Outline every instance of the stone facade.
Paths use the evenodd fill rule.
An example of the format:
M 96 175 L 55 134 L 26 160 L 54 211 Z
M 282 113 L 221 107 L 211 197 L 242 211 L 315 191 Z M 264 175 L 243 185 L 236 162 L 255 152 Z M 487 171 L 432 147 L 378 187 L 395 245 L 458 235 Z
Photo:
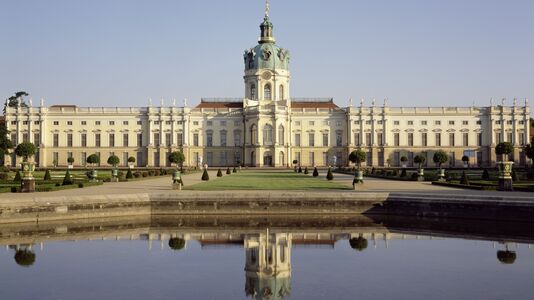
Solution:
M 245 97 L 237 99 L 202 99 L 200 104 L 193 108 L 176 106 L 175 100 L 170 106 L 150 104 L 146 107 L 110 108 L 97 107 L 57 106 L 46 107 L 42 101 L 40 107 L 8 107 L 5 114 L 6 125 L 14 142 L 28 141 L 36 144 L 39 149 L 35 159 L 41 167 L 66 166 L 68 157 L 74 157 L 74 166 L 83 166 L 89 154 L 100 153 L 103 166 L 111 154 L 117 155 L 125 167 L 128 157 L 134 157 L 138 167 L 159 167 L 170 166 L 167 157 L 170 152 L 180 150 L 184 152 L 187 166 L 207 164 L 211 166 L 230 166 L 239 165 L 262 167 L 291 167 L 294 159 L 303 166 L 347 165 L 348 154 L 359 147 L 368 153 L 368 166 L 401 166 L 401 157 L 406 156 L 408 166 L 413 165 L 412 158 L 418 154 L 424 153 L 430 163 L 434 152 L 440 148 L 450 154 L 450 167 L 462 166 L 461 157 L 469 155 L 471 164 L 481 166 L 494 166 L 496 159 L 493 149 L 500 141 L 512 142 L 516 148 L 512 158 L 519 165 L 525 165 L 526 159 L 522 149 L 530 136 L 528 99 L 520 106 L 515 99 L 512 106 L 490 104 L 486 107 L 390 107 L 386 100 L 378 105 L 374 102 L 366 106 L 362 100 L 358 105 L 340 108 L 330 99 L 302 99 L 290 97 L 289 52 L 276 45 L 270 20 L 267 14 L 261 26 L 261 34 L 258 45 L 244 52 L 245 71 L 244 75 Z M 16 166 L 20 160 L 13 155 L 6 159 L 6 164 Z

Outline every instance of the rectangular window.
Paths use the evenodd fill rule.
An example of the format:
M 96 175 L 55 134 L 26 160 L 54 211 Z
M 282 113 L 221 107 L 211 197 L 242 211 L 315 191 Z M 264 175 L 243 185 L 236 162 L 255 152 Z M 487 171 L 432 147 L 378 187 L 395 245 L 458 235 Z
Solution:
M 138 133 L 137 136 L 137 145 L 138 147 L 142 147 L 143 145 L 143 137 L 142 133 Z
M 469 146 L 469 135 L 468 133 L 464 133 L 462 134 L 463 146 Z
M 361 145 L 361 137 L 359 132 L 355 132 L 357 133 L 354 133 L 354 144 L 357 146 Z
M 87 147 L 87 135 L 86 133 L 82 133 L 80 138 L 81 142 L 81 147 Z
M 519 145 L 523 146 L 526 145 L 525 140 L 525 136 L 524 132 L 520 132 L 519 134 L 518 132 L 519 138 Z
M 342 123 L 341 121 L 336 121 L 336 126 L 339 127 L 343 124 Z
M 84 165 L 86 164 L 87 156 L 87 152 L 81 152 L 80 161 L 81 164 Z
M 213 152 L 207 152 L 207 164 L 209 165 L 213 165 Z
M 17 123 L 17 121 L 11 121 L 11 125 L 16 125 Z M 54 125 L 56 125 L 55 123 Z
M 425 131 L 423 134 L 422 132 L 421 138 L 422 142 L 422 146 L 424 146 L 424 147 L 428 146 L 428 139 L 427 134 Z
M 324 166 L 328 165 L 328 154 L 327 152 L 323 152 L 323 164 Z
M 220 121 L 220 126 L 224 127 L 228 124 L 227 123 L 226 121 Z
M 160 134 L 158 133 L 154 133 L 154 137 L 153 135 L 154 141 L 154 145 L 156 146 L 160 146 Z
M 128 160 L 129 156 L 128 157 L 128 152 L 123 152 L 122 164 L 125 166 L 129 165 L 128 164 Z
M 123 147 L 128 147 L 129 145 L 129 135 L 128 133 L 124 133 L 123 136 Z
M 198 133 L 194 133 L 193 136 L 193 146 L 194 146 L 198 147 L 199 145 L 199 135 Z
M 427 125 L 427 121 L 425 120 L 423 121 L 421 121 L 421 125 L 426 126 Z
M 507 125 L 513 125 L 513 120 L 507 120 L 506 124 L 507 122 Z
M 380 132 L 378 133 L 377 134 L 377 141 L 379 146 L 383 146 L 384 144 L 383 135 L 384 134 Z
M 355 120 L 354 123 L 355 125 L 359 125 L 360 123 L 360 121 L 359 120 Z
M 137 125 L 142 125 L 142 121 L 137 121 Z
M 295 125 L 298 126 L 302 125 L 301 124 L 301 122 L 299 121 L 295 121 Z
M 400 125 L 400 121 L 394 121 L 394 125 Z
M 28 143 L 29 141 L 29 134 L 27 133 L 23 133 L 23 141 L 24 143 Z
M 34 125 L 39 125 L 40 123 L 40 121 L 34 121 Z
M 449 133 L 449 146 L 454 147 L 455 145 L 455 134 L 453 133 Z
M 223 131 L 220 131 L 220 144 L 222 147 L 226 147 L 227 145 L 227 133 L 224 129 Z
M 71 126 L 73 123 L 72 121 L 67 121 L 67 125 Z
M 59 121 L 53 121 L 53 125 L 57 126 L 58 124 L 59 126 Z
M 208 126 L 212 126 L 213 124 L 213 122 L 211 121 L 207 121 L 206 125 Z
M 383 124 L 383 120 L 378 120 L 377 123 L 378 125 L 382 125 Z
M 123 121 L 123 125 L 129 125 L 129 121 Z
M 206 132 L 206 146 L 208 147 L 212 147 L 213 145 L 213 133 L 211 131 L 207 131 L 209 132 Z
M 193 121 L 193 125 L 196 126 L 200 125 L 199 124 L 199 122 L 197 121 Z
M 315 134 L 313 133 L 309 133 L 309 146 L 313 147 L 314 145 L 315 147 Z
M 109 125 L 115 125 L 115 121 L 109 121 Z
M 336 132 L 336 145 L 337 147 L 341 147 L 342 145 L 342 132 Z
M 59 147 L 59 134 L 55 133 L 54 135 L 53 133 L 53 147 Z
M 482 146 L 482 135 L 481 133 L 477 133 L 477 146 Z
M 109 147 L 115 147 L 115 134 L 111 133 L 110 135 L 109 133 Z
M 322 137 L 323 145 L 324 146 L 326 147 L 329 146 L 329 142 L 328 133 L 323 133 Z
M 234 132 L 234 145 L 236 146 L 240 146 L 242 142 L 241 141 L 241 131 L 237 130 L 235 131 Z
M 295 136 L 295 146 L 300 147 L 301 143 L 301 137 L 300 133 L 296 133 Z
M 87 122 L 85 121 L 81 121 L 81 125 L 87 125 Z
M 371 125 L 372 123 L 372 121 L 370 120 L 366 120 L 365 123 L 367 125 Z
M 412 125 L 415 123 L 412 121 L 407 121 L 407 124 L 411 126 Z
M 310 166 L 314 166 L 315 164 L 315 159 L 314 154 L 315 154 L 314 152 L 310 152 L 309 155 L 309 164 Z
M 165 136 L 165 143 L 167 147 L 169 147 L 173 144 L 172 143 L 171 133 L 166 133 Z
M 455 125 L 455 121 L 450 120 L 448 123 L 450 125 Z
M 227 153 L 226 151 L 222 151 L 218 154 L 220 155 L 219 160 L 219 165 L 222 166 L 226 166 L 227 164 Z
M 436 120 L 435 123 L 435 125 L 441 125 L 441 121 L 440 120 Z
M 101 121 L 95 121 L 95 125 L 97 126 L 101 125 Z
M 400 146 L 400 134 L 398 133 L 394 133 L 394 146 Z
M 366 145 L 370 147 L 371 145 L 372 147 L 372 134 L 370 133 L 366 133 Z
M 503 140 L 503 136 L 502 136 L 503 134 L 499 132 L 497 132 L 495 133 L 496 139 L 496 144 L 498 144 L 502 142 Z
M 102 134 L 99 133 L 95 134 L 95 147 L 101 147 L 101 135 Z
M 234 121 L 234 126 L 237 127 L 241 125 L 241 122 L 239 121 Z
M 38 133 L 34 133 L 34 138 L 33 142 L 36 147 L 39 147 L 40 143 L 40 134 Z
M 440 146 L 442 145 L 441 140 L 441 133 L 436 133 L 435 136 L 435 140 L 436 146 Z
M 172 125 L 172 121 L 165 121 L 165 125 Z
M 469 125 L 469 121 L 465 120 L 463 120 L 462 123 L 462 125 L 467 126 L 465 125 Z
M 59 162 L 59 153 L 57 152 L 53 152 L 53 162 L 54 166 L 57 166 Z
M 309 126 L 314 126 L 315 124 L 315 122 L 313 121 L 309 121 Z
M 481 120 L 477 120 L 476 123 L 478 125 L 482 125 L 482 121 Z
M 514 143 L 513 137 L 513 133 L 512 132 L 508 132 L 507 135 L 507 142 Z
M 181 133 L 177 133 L 177 138 L 176 143 L 177 141 L 177 146 L 183 146 L 183 134 Z
M 408 146 L 414 147 L 412 146 L 414 146 L 414 137 L 413 133 L 408 133 Z
M 14 146 L 18 145 L 17 140 L 17 135 L 18 134 L 15 133 L 11 134 L 11 140 Z

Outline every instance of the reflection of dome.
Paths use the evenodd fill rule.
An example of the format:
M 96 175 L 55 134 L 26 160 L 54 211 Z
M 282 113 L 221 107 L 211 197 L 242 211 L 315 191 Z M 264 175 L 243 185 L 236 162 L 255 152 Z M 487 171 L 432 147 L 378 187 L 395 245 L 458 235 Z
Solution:
M 246 296 L 259 300 L 268 300 L 283 299 L 289 297 L 291 294 L 291 277 L 284 277 L 280 278 L 276 277 L 264 277 L 260 278 L 256 277 L 248 277 L 246 283 L 245 290 Z
M 506 251 L 501 250 L 497 252 L 497 257 L 500 262 L 504 264 L 513 264 L 515 261 L 517 256 L 515 252 L 513 251 L 506 250 Z

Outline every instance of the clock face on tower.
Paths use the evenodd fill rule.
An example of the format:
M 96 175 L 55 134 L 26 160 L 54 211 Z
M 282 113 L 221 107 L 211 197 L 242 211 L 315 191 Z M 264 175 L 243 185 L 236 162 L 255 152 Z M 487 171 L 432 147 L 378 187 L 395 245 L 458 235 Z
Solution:
M 270 80 L 272 75 L 271 74 L 270 72 L 265 72 L 262 74 L 262 78 L 265 80 Z

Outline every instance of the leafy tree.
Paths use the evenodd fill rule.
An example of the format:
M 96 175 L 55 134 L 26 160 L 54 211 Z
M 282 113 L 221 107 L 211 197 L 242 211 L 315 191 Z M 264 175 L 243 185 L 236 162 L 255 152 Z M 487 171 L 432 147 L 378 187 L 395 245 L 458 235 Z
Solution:
M 180 250 L 184 248 L 186 243 L 184 239 L 180 238 L 171 238 L 168 243 L 169 247 L 173 250 Z
M 309 174 L 308 168 L 306 167 L 305 166 L 304 173 L 305 174 Z
M 423 164 L 425 163 L 426 159 L 427 158 L 423 155 L 416 155 L 414 158 L 414 163 L 417 163 L 418 164 L 418 168 L 421 169 Z
M 402 156 L 400 159 L 400 161 L 404 163 L 408 161 L 408 158 L 406 156 Z
M 8 107 L 16 107 L 20 104 L 21 107 L 27 107 L 29 106 L 25 103 L 24 98 L 25 96 L 29 96 L 29 94 L 23 91 L 18 91 L 20 92 L 17 92 L 12 96 L 7 99 L 6 100 L 3 111 L 5 116 L 7 106 Z
M 9 134 L 6 127 L 5 123 L 1 123 L 0 126 L 0 166 L 4 166 L 4 159 L 5 155 L 9 154 L 11 149 L 13 148 L 13 144 L 11 140 L 8 138 Z
M 326 179 L 330 181 L 334 179 L 334 178 L 331 168 L 328 168 L 328 170 L 327 174 Z
M 67 160 L 68 163 L 71 164 L 75 162 L 73 161 L 75 161 L 73 157 L 68 157 Z
M 366 152 L 365 152 L 361 150 L 353 150 L 349 155 L 349 161 L 351 161 L 353 163 L 357 164 L 359 170 L 361 167 L 361 163 L 365 162 L 366 160 Z
M 130 156 L 127 161 L 129 163 L 135 163 L 136 162 L 136 158 L 132 156 Z
M 201 179 L 203 181 L 209 181 L 209 175 L 207 169 L 204 169 Z
M 291 162 L 295 165 L 299 164 L 298 163 L 298 159 L 297 161 L 296 159 Z
M 107 162 L 108 164 L 114 166 L 112 167 L 116 167 L 120 162 L 120 161 L 119 157 L 115 155 L 112 155 L 108 158 Z
M 313 177 L 318 177 L 319 175 L 317 168 L 318 167 L 315 167 L 313 173 Z
M 352 249 L 359 251 L 361 251 L 360 252 L 364 250 L 368 247 L 368 243 L 367 239 L 366 239 L 361 236 L 357 237 L 359 238 L 351 238 L 349 241 L 349 243 Z
M 526 145 L 524 148 L 526 156 L 531 160 L 531 165 L 533 169 L 534 167 L 534 139 L 533 137 L 530 143 L 531 144 Z
M 218 177 L 223 177 L 223 175 L 221 169 L 218 169 L 217 176 Z
M 228 175 L 231 174 L 231 171 L 229 167 L 228 167 L 226 171 L 227 176 Z
M 508 155 L 514 151 L 514 148 L 512 144 L 508 142 L 501 142 L 495 147 L 495 151 L 497 155 L 501 155 L 503 160 L 503 161 L 508 159 Z
M 180 168 L 183 168 L 183 162 L 185 161 L 185 157 L 182 151 L 173 151 L 169 156 L 169 161 L 177 166 L 180 166 Z
M 499 261 L 503 264 L 513 264 L 515 261 L 517 256 L 515 252 L 513 251 L 505 250 L 507 251 L 499 250 L 497 253 L 497 257 Z
M 442 164 L 446 163 L 448 160 L 448 156 L 443 150 L 439 150 L 435 152 L 433 156 L 433 162 L 439 165 L 437 166 L 441 169 Z
M 46 181 L 50 181 L 51 179 L 51 175 L 49 170 L 47 169 L 44 176 L 43 180 Z
M 64 186 L 67 185 L 72 185 L 74 183 L 70 174 L 69 170 L 67 170 L 64 177 L 62 185 Z
M 36 257 L 35 253 L 27 249 L 23 249 L 25 250 L 17 250 L 14 257 L 15 262 L 19 265 L 24 267 L 28 267 L 32 265 L 35 261 Z
M 100 158 L 99 156 L 95 154 L 91 154 L 88 158 L 87 156 L 86 162 L 92 165 L 94 165 L 100 163 Z
M 35 145 L 31 143 L 25 142 L 20 144 L 16 147 L 15 152 L 17 156 L 22 157 L 24 162 L 28 161 L 28 158 L 32 157 L 35 154 L 36 150 Z

